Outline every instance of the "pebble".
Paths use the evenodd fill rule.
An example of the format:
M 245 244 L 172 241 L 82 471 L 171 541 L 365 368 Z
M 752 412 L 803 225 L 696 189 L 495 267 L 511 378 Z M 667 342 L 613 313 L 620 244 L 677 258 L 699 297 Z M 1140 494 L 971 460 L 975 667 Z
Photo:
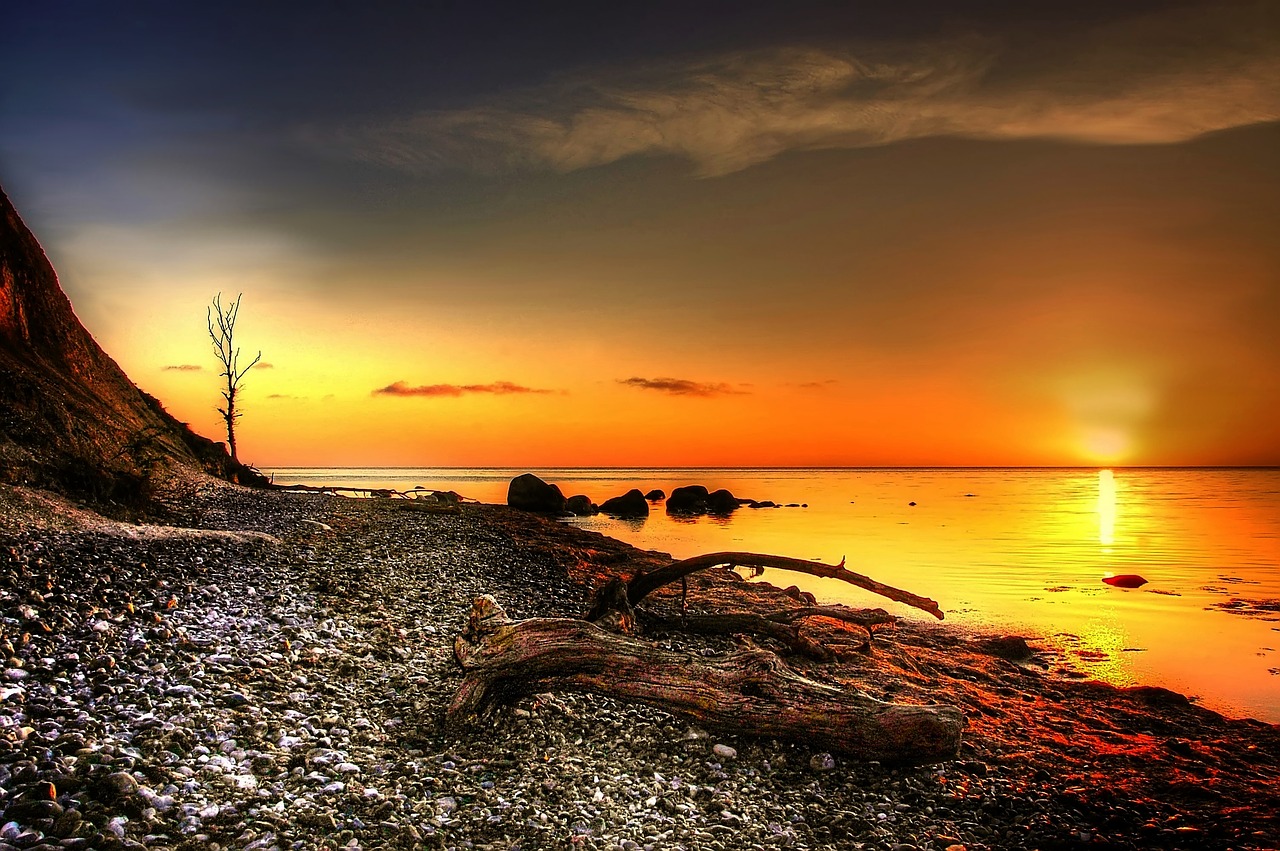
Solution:
M 23 604 L 55 628 L 5 650 L 0 707 L 0 851 L 18 847 L 212 847 L 291 851 L 317 847 L 418 847 L 448 849 L 762 849 L 1042 847 L 1104 834 L 1053 801 L 1011 803 L 1004 764 L 980 753 L 985 770 L 967 772 L 963 796 L 932 767 L 896 769 L 841 759 L 800 746 L 761 741 L 736 749 L 657 710 L 589 695 L 549 694 L 522 701 L 478 732 L 441 731 L 436 725 L 459 683 L 451 646 L 474 596 L 492 592 L 516 616 L 580 614 L 587 590 L 572 584 L 558 558 L 514 545 L 509 531 L 477 514 L 435 515 L 322 496 L 234 492 L 197 503 L 204 526 L 269 532 L 284 544 L 179 539 L 156 541 L 43 533 L 0 540 L 0 555 L 16 552 L 24 589 L 39 575 L 53 580 L 37 604 L 0 572 L 0 615 L 29 623 Z M 688 639 L 694 651 L 723 649 Z

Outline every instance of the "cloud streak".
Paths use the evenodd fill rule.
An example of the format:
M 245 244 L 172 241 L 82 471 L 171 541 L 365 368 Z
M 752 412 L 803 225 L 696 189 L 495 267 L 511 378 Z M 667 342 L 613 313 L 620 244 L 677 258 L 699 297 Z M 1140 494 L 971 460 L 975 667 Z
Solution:
M 737 389 L 726 383 L 707 383 L 668 377 L 648 378 L 633 377 L 617 380 L 619 384 L 635 388 L 660 392 L 672 395 L 706 397 L 726 395 L 746 395 L 746 391 Z
M 473 394 L 507 395 L 520 394 L 550 394 L 552 390 L 531 388 L 506 381 L 499 381 L 488 384 L 476 384 L 468 385 L 446 384 L 411 386 L 404 381 L 397 381 L 387 386 L 373 390 L 371 395 L 378 396 L 421 397 L 457 397 Z
M 162 371 L 194 372 L 203 371 L 203 366 L 192 364 L 179 364 L 177 365 L 167 365 L 162 367 Z
M 1002 50 L 989 43 L 908 45 L 891 52 L 786 49 L 729 55 L 681 66 L 642 70 L 609 82 L 586 76 L 500 97 L 472 108 L 426 112 L 346 134 L 343 143 L 364 160 L 419 173 L 458 168 L 487 172 L 527 169 L 569 172 L 639 156 L 675 156 L 691 162 L 701 177 L 737 172 L 790 151 L 871 147 L 920 138 L 946 136 L 993 140 L 1042 139 L 1116 145 L 1176 143 L 1222 129 L 1280 120 L 1280 49 L 1263 32 L 1247 38 L 1209 38 L 1199 55 L 1174 67 L 1159 59 L 1155 40 L 1120 31 L 1098 36 L 1099 43 L 1079 47 L 1083 56 L 1059 46 L 1056 61 L 1034 71 L 1010 71 L 1001 65 Z M 1184 35 L 1199 34 L 1188 21 Z

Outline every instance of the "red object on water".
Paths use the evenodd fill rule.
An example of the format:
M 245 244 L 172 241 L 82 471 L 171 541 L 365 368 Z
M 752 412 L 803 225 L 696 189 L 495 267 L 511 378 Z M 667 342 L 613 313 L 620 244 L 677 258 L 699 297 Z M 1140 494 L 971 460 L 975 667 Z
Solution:
M 1139 575 L 1133 574 L 1124 574 L 1110 577 L 1104 577 L 1103 582 L 1116 587 L 1125 588 L 1137 588 L 1145 584 L 1149 581 Z

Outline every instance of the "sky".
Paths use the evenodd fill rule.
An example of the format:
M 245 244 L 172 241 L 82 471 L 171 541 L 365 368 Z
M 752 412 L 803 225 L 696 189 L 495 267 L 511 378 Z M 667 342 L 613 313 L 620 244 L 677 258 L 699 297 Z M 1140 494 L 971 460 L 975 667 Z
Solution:
M 1280 2 L 806 2 L 482 3 L 305 2 L 191 4 L 52 0 L 0 10 L 0 182 L 48 253 L 82 321 L 136 383 L 205 435 L 220 436 L 217 366 L 205 327 L 209 301 L 243 294 L 236 342 L 263 360 L 243 380 L 240 458 L 255 465 L 608 466 L 1280 465 Z

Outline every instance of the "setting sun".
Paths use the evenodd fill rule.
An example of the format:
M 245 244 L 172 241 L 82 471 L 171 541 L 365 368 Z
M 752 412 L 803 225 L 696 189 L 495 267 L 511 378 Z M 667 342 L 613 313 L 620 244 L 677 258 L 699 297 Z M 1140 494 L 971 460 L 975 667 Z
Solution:
M 0 847 L 329 851 L 390 848 L 681 851 L 728 849 L 1270 849 L 1280 821 L 1280 0 L 843 0 L 593 3 L 39 0 L 6 3 L 0 23 Z

